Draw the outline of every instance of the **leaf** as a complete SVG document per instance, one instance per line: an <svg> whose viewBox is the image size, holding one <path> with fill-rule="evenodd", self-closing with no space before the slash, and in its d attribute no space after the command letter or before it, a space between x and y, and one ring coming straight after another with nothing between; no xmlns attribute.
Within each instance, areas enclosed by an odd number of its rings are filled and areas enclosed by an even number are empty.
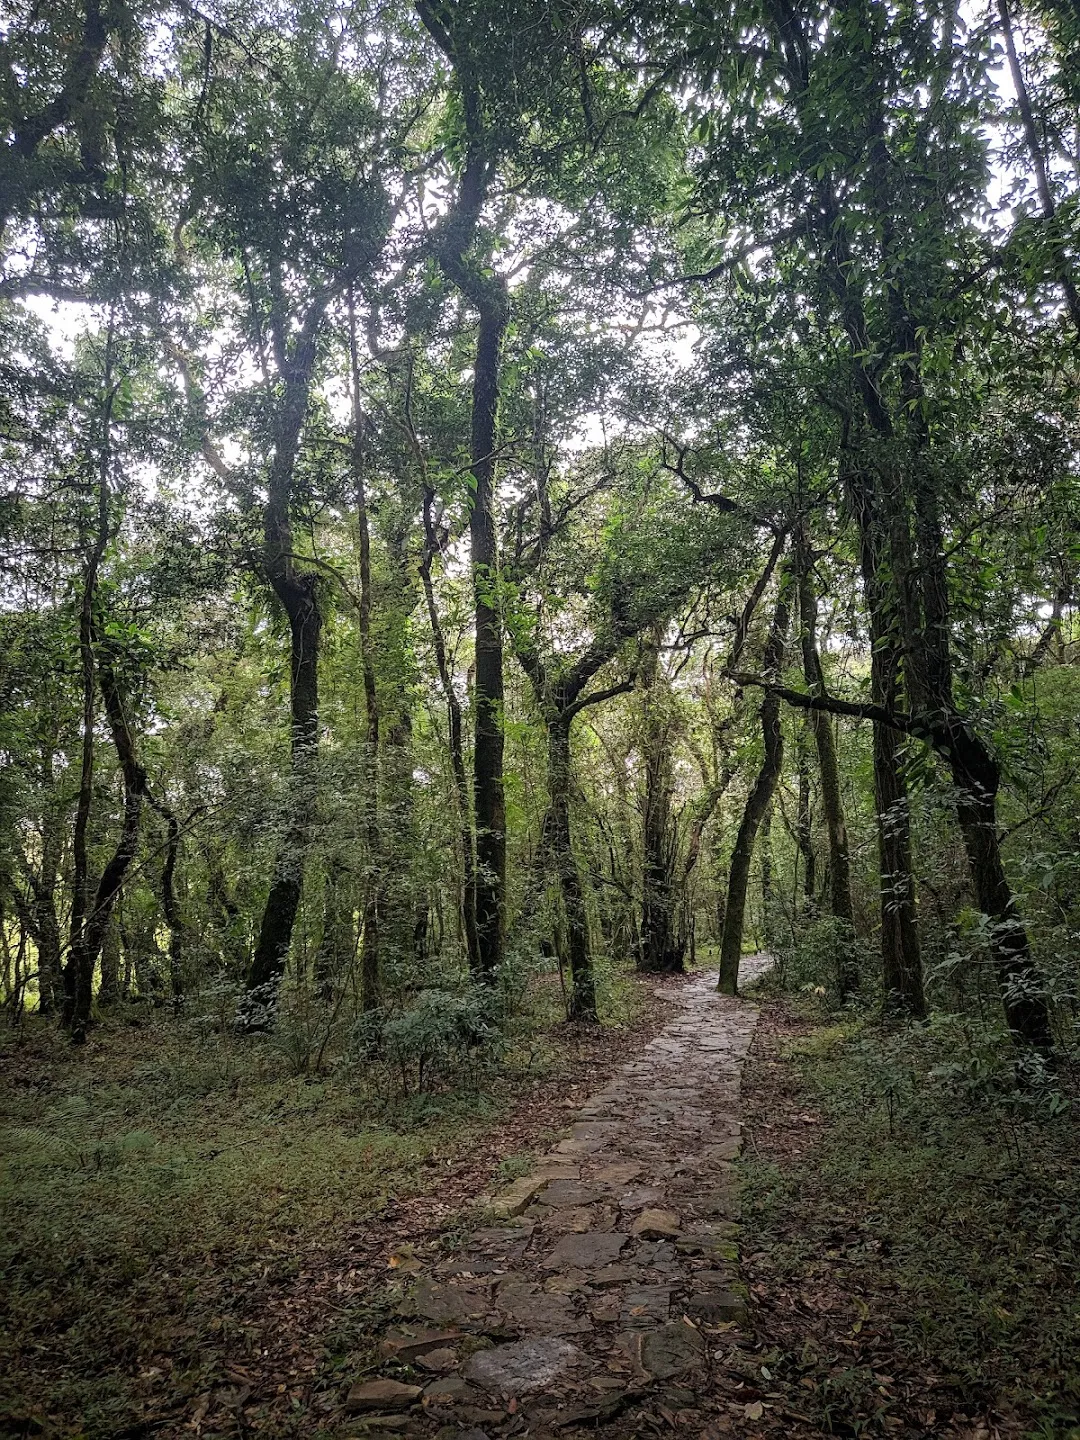
<svg viewBox="0 0 1080 1440"><path fill-rule="evenodd" d="M764 1407L761 1401L757 1401L747 1404L744 1408L744 1415L746 1419L753 1420L758 1420L762 1418L764 1413Z"/></svg>

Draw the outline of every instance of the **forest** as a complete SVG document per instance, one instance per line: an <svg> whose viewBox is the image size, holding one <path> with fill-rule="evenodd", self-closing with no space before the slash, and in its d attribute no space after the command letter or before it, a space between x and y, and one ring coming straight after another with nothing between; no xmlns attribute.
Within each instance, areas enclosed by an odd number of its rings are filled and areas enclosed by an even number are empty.
<svg viewBox="0 0 1080 1440"><path fill-rule="evenodd" d="M10 0L0 12L0 1238L0 1434L59 1437L224 1436L879 1436L1067 1440L1080 1436L1080 990L1080 4L1054 0Z"/></svg>

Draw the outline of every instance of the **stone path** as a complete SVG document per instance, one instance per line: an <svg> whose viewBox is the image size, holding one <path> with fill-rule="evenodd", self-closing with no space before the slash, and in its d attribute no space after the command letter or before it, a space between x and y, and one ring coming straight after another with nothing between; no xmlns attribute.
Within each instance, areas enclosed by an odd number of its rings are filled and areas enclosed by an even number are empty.
<svg viewBox="0 0 1080 1440"><path fill-rule="evenodd" d="M709 1354L745 1317L745 1292L738 1275L736 1158L740 1147L739 1090L741 1068L758 1016L752 1005L716 994L714 976L702 976L678 993L679 1015L579 1111L569 1131L529 1174L489 1201L488 1210L499 1221L472 1231L455 1257L415 1274L400 1308L401 1323L382 1340L380 1374L355 1383L346 1402L351 1418L341 1435L400 1435L455 1440L493 1440L497 1436L564 1437L620 1431L620 1418L647 1412L676 1418L689 1436L706 1434ZM744 984L769 966L769 958L762 955L743 962Z"/></svg>

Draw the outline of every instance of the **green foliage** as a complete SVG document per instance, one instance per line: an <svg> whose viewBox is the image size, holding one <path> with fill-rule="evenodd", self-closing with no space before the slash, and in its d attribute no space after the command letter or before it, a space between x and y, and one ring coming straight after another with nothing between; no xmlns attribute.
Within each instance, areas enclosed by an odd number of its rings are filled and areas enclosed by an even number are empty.
<svg viewBox="0 0 1080 1440"><path fill-rule="evenodd" d="M498 1057L503 1042L497 1021L494 997L488 988L473 987L461 993L443 989L424 989L401 1009L377 1009L366 1012L355 1025L345 1064L348 1068L381 1059L397 1073L402 1094L408 1095L412 1087L418 1092L463 1070L475 1081Z"/></svg>

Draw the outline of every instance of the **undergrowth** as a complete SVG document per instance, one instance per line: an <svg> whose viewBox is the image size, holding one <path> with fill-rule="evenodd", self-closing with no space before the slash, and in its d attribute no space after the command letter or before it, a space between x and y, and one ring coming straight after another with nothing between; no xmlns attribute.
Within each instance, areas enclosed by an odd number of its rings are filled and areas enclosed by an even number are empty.
<svg viewBox="0 0 1080 1440"><path fill-rule="evenodd" d="M1007 1043L963 1016L945 1016L928 1025L886 1032L857 1015L828 1016L819 1002L804 995L799 1008L816 1026L808 1035L781 1048L780 1073L793 1107L819 1112L825 1122L817 1142L792 1154L749 1154L744 1163L748 1223L754 1242L782 1282L793 1284L817 1274L847 1297L864 1294L903 1355L938 1386L952 1387L968 1405L1012 1415L1030 1437L1080 1440L1080 1203L1080 1140L1075 1113L1058 1083L1018 1090ZM846 1397L840 1411L862 1414L867 1433L877 1433L889 1410L870 1367L859 1398ZM811 1355L803 1374L798 1357L790 1357L791 1381L824 1397L818 1356Z"/></svg>
<svg viewBox="0 0 1080 1440"><path fill-rule="evenodd" d="M160 1010L130 1026L118 1017L95 1029L86 1048L75 1051L49 1023L32 1018L19 1031L0 1034L0 1142L7 1160L0 1177L0 1267L5 1277L0 1313L0 1434L111 1437L139 1429L151 1410L181 1412L219 1370L221 1359L257 1349L259 1303L393 1199L429 1191L446 1157L467 1145L469 1136L501 1118L522 1088L561 1071L574 1044L548 982L536 984L480 1060L472 1031L462 1056L445 1054L450 1032L432 1004L412 1023L435 1033L425 1075L414 1066L401 1084L401 1056L330 1049L321 1074L298 1062L295 1033L241 1038L206 1013L181 1020ZM630 982L612 977L608 988L619 1020L633 1018L638 993Z"/></svg>

